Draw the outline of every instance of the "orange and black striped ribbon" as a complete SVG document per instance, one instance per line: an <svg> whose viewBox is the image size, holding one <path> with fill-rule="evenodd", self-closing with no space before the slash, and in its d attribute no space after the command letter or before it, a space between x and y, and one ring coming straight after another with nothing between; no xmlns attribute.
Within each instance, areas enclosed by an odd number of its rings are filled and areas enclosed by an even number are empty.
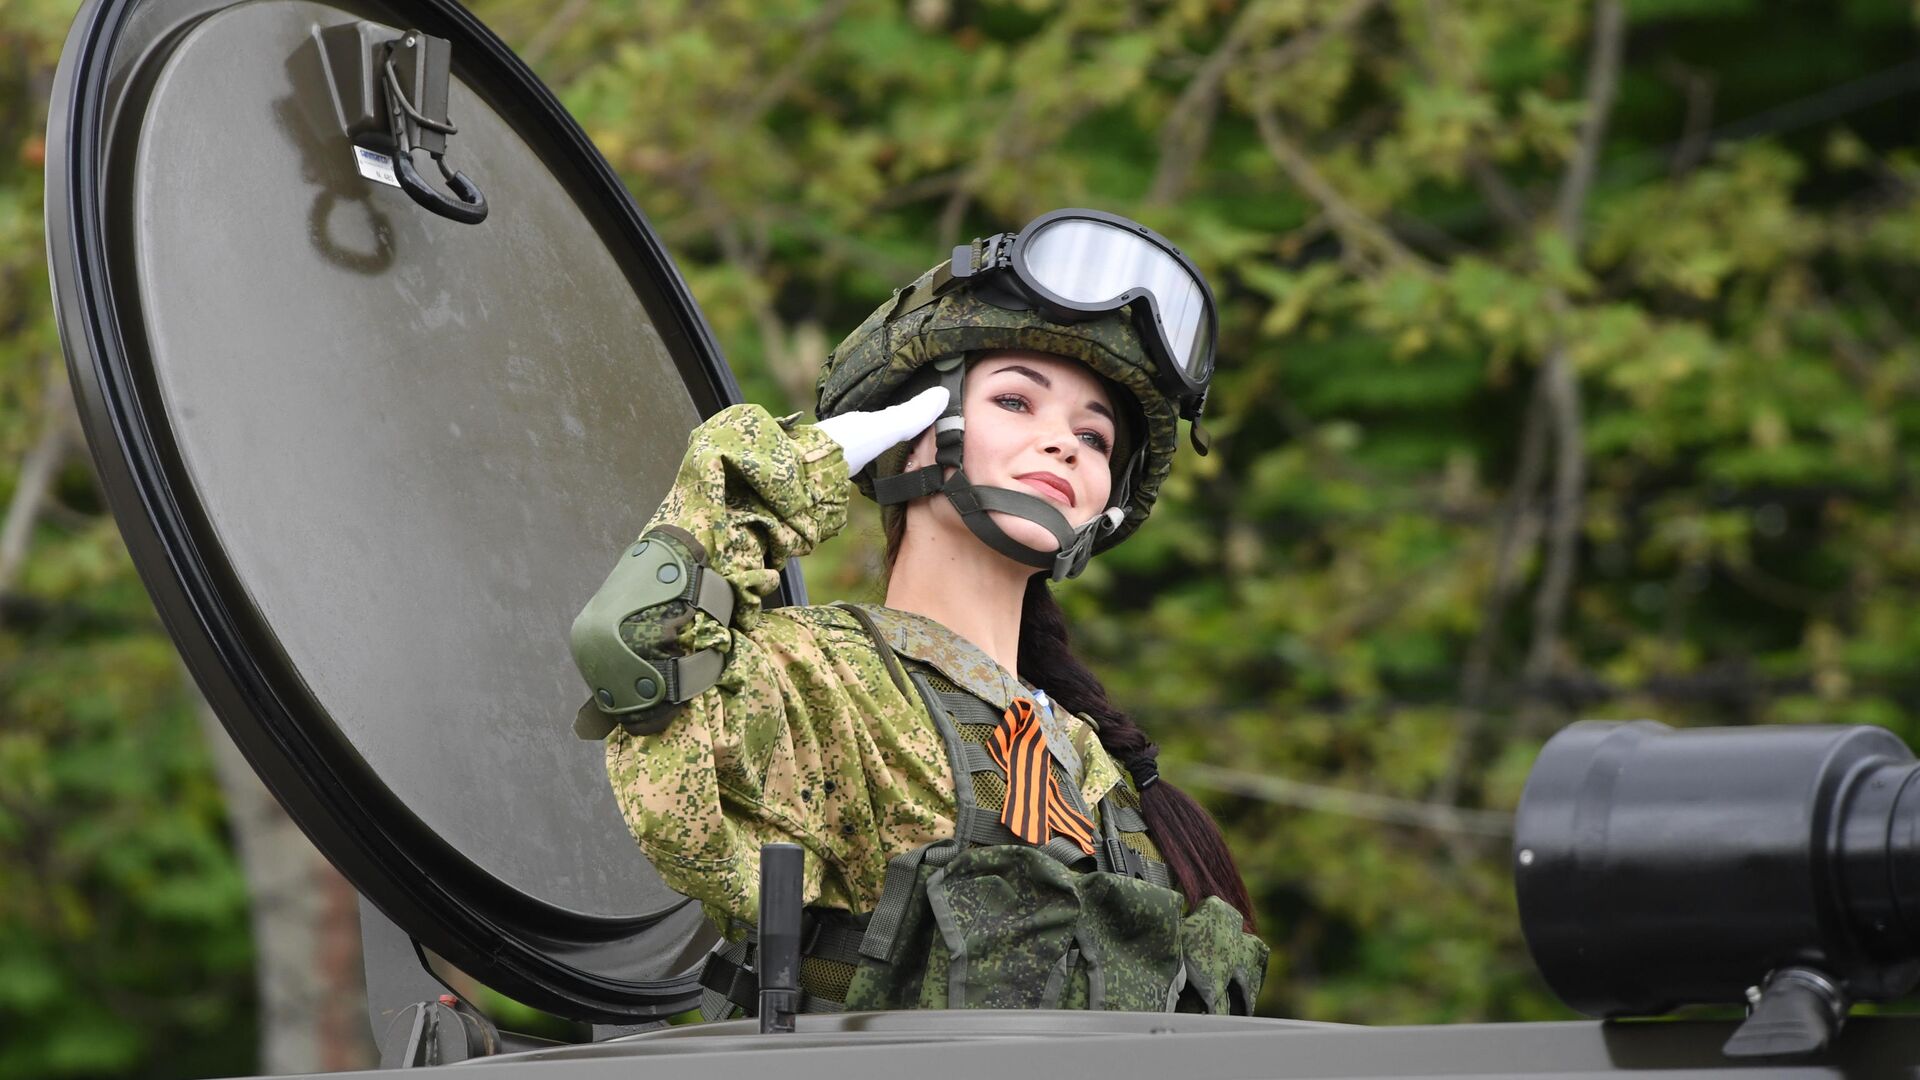
<svg viewBox="0 0 1920 1080"><path fill-rule="evenodd" d="M1007 774L1007 795L1000 821L1028 844L1043 844L1055 833L1069 837L1087 854L1093 853L1092 822L1066 802L1051 766L1050 753L1034 702L1026 697L1014 698L988 740L989 755Z"/></svg>

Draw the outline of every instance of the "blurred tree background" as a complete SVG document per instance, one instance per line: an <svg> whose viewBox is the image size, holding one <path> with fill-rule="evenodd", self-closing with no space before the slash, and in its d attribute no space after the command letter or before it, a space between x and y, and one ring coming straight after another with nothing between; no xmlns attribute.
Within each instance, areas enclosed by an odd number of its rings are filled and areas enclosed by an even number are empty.
<svg viewBox="0 0 1920 1080"><path fill-rule="evenodd" d="M1531 970L1512 911L1507 820L1539 744L1572 718L1655 718L1672 724L1875 723L1920 738L1920 356L1912 339L1920 288L1920 38L1909 0L1170 0L841 0L768 6L755 0L482 0L474 9L549 82L613 164L678 259L752 400L805 409L818 359L873 306L953 245L1069 204L1136 216L1174 239L1208 272L1222 303L1221 369L1209 405L1214 455L1182 457L1152 525L1062 590L1081 648L1164 749L1167 774L1206 799L1225 825L1275 948L1263 1013L1377 1024L1565 1016ZM48 297L40 191L47 95L73 0L0 1L0 757L0 1076L240 1074L258 1066L242 1032L256 1016L247 893L197 709L78 449ZM808 567L815 599L878 596L875 515L870 515Z"/></svg>

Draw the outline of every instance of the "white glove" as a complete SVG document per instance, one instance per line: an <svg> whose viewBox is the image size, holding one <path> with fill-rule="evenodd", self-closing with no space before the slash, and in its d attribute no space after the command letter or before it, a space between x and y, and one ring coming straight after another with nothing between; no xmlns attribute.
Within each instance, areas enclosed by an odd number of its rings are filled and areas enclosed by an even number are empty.
<svg viewBox="0 0 1920 1080"><path fill-rule="evenodd" d="M876 411L848 412L819 421L816 426L841 446L850 474L857 473L881 454L894 446L919 436L946 410L950 393L943 387L932 387L904 402Z"/></svg>

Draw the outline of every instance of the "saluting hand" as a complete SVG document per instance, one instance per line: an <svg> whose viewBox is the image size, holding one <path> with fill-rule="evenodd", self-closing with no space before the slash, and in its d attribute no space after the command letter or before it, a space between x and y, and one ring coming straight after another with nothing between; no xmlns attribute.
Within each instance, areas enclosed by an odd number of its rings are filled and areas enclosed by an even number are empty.
<svg viewBox="0 0 1920 1080"><path fill-rule="evenodd" d="M943 387L933 387L904 402L880 410L843 413L818 422L816 426L841 446L850 474L858 472L891 447L919 436L946 410L950 393Z"/></svg>

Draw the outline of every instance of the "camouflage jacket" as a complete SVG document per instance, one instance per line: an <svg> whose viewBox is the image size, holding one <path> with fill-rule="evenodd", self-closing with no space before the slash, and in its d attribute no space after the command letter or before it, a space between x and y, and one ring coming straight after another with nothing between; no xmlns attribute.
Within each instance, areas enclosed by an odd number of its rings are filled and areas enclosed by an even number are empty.
<svg viewBox="0 0 1920 1080"><path fill-rule="evenodd" d="M954 835L955 793L944 744L921 699L898 688L870 637L850 611L834 606L764 608L787 558L804 555L844 525L851 486L839 446L815 427L780 422L755 405L726 408L695 431L673 487L648 526L677 525L704 548L704 561L732 585L737 602L731 627L700 613L670 621L632 621L622 632L642 655L671 656L714 647L727 657L717 685L672 710L658 734L633 734L617 727L605 744L608 774L634 838L670 887L701 901L719 926L757 918L758 850L763 843L788 840L805 848L805 903L861 912L875 907L891 856ZM871 605L867 610L896 653L926 663L997 709L1032 690L965 639L918 614ZM1056 735L1073 747L1074 779L1090 808L1127 779L1084 718L1062 715Z"/></svg>

